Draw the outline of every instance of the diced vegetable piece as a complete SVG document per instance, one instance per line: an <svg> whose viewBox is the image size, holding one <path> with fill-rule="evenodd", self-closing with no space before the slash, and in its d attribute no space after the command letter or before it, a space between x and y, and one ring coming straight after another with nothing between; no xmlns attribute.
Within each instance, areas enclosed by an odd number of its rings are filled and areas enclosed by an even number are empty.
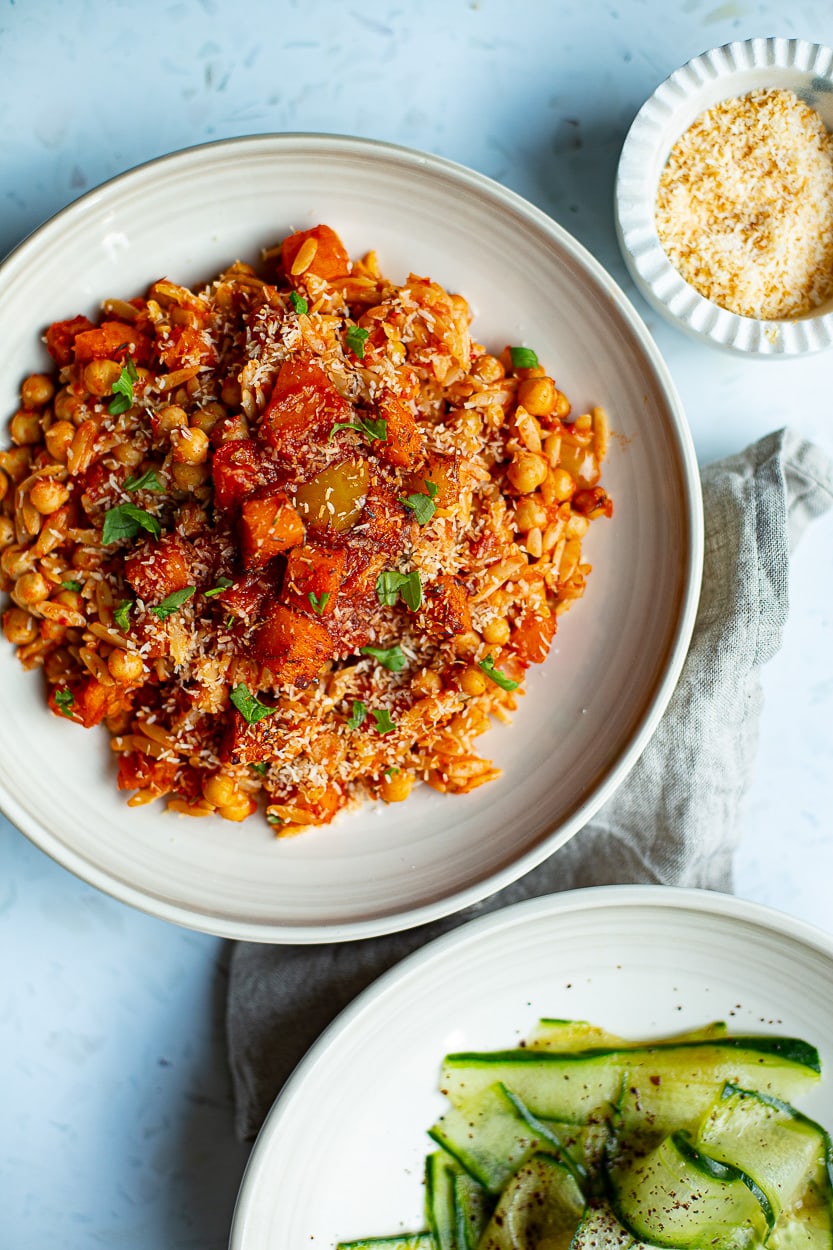
<svg viewBox="0 0 833 1250"><path fill-rule="evenodd" d="M216 349L210 341L206 339L200 330L192 327L173 325L164 340L158 342L157 351L168 370L172 371L198 364L203 368L216 363L217 357Z"/></svg>
<svg viewBox="0 0 833 1250"><path fill-rule="evenodd" d="M278 604L271 608L255 636L251 649L254 656L270 668L280 682L304 686L317 676L326 662L334 655L335 647L325 627L317 620L282 604Z"/></svg>
<svg viewBox="0 0 833 1250"><path fill-rule="evenodd" d="M123 359L130 355L137 364L147 365L152 355L152 346L149 340L133 326L117 321L103 321L98 327L77 333L74 339L73 352L75 362L81 364L97 359Z"/></svg>
<svg viewBox="0 0 833 1250"><path fill-rule="evenodd" d="M442 636L449 636L470 631L472 624L467 592L461 582L449 574L441 574L423 586L424 595L422 609L430 630Z"/></svg>
<svg viewBox="0 0 833 1250"><path fill-rule="evenodd" d="M433 499L437 507L445 508L455 504L459 491L459 455L452 453L448 454L431 451L428 455L424 469L417 470L409 479L409 489L413 491L426 491L426 481L437 487Z"/></svg>
<svg viewBox="0 0 833 1250"><path fill-rule="evenodd" d="M341 548L328 549L310 544L289 551L281 596L290 604L309 611L311 605L318 616L329 616L334 609L337 593L344 577L345 553Z"/></svg>
<svg viewBox="0 0 833 1250"><path fill-rule="evenodd" d="M390 464L406 468L414 464L420 453L422 446L422 436L412 412L396 396L383 394L378 401L379 417L386 422L386 439L374 444L374 450L379 458Z"/></svg>
<svg viewBox="0 0 833 1250"><path fill-rule="evenodd" d="M246 568L259 568L275 556L303 541L304 531L303 523L296 509L292 506L283 490L267 488L244 500L242 504L239 524L242 559Z"/></svg>
<svg viewBox="0 0 833 1250"><path fill-rule="evenodd" d="M298 486L294 499L295 506L305 522L314 529L332 531L336 533L344 532L357 522L365 506L370 480L370 470L365 460L346 460L326 468L309 481Z"/></svg>
<svg viewBox="0 0 833 1250"><path fill-rule="evenodd" d="M520 659L529 663L540 663L546 658L556 631L557 616L547 608L540 605L534 612L525 612L512 630L511 641Z"/></svg>
<svg viewBox="0 0 833 1250"><path fill-rule="evenodd" d="M234 764L255 764L271 760L278 752L285 737L285 731L276 716L267 716L253 723L248 723L238 710L234 710L230 716L226 732L222 742L219 754L222 762Z"/></svg>
<svg viewBox="0 0 833 1250"><path fill-rule="evenodd" d="M95 328L93 322L84 316L78 316L73 318L53 323L47 330L45 338L48 352L61 368L72 363L73 355L73 345L76 337L80 334Z"/></svg>
<svg viewBox="0 0 833 1250"><path fill-rule="evenodd" d="M297 279L292 273L292 269L303 246L310 240L316 244L315 248L308 247L307 253L313 255L303 272L327 280L349 274L350 262L347 251L338 235L327 225L320 224L310 229L297 232L284 239L281 246L281 257L285 274L291 283ZM301 273L298 278L304 277Z"/></svg>
<svg viewBox="0 0 833 1250"><path fill-rule="evenodd" d="M325 443L334 423L351 420L352 409L349 403L340 396L319 365L301 360L288 360L281 366L268 403L261 420L261 433L268 443L283 456L294 458L305 445Z"/></svg>
<svg viewBox="0 0 833 1250"><path fill-rule="evenodd" d="M77 722L88 728L98 724L106 717L127 706L124 687L119 685L107 686L99 683L93 676L79 681L74 681L52 689L48 700L50 708L55 714ZM68 689L71 699L65 696Z"/></svg>
<svg viewBox="0 0 833 1250"><path fill-rule="evenodd" d="M169 595L192 584L189 565L190 545L177 535L166 535L157 542L149 541L144 543L130 556L125 561L125 577L139 598L150 604L158 603Z"/></svg>
<svg viewBox="0 0 833 1250"><path fill-rule="evenodd" d="M119 790L132 790L137 789L148 790L158 795L169 793L173 789L179 764L177 760L169 761L158 760L137 751L119 755L117 783Z"/></svg>
<svg viewBox="0 0 833 1250"><path fill-rule="evenodd" d="M214 503L217 508L225 512L235 509L257 488L274 480L274 471L264 459L261 450L252 439L235 439L224 443L215 450L212 461L212 474L214 486Z"/></svg>
<svg viewBox="0 0 833 1250"><path fill-rule="evenodd" d="M613 511L613 502L605 490L599 486L595 486L588 489L581 489L576 491L571 500L571 506L575 512L579 513L591 519L595 519L600 516L612 517Z"/></svg>

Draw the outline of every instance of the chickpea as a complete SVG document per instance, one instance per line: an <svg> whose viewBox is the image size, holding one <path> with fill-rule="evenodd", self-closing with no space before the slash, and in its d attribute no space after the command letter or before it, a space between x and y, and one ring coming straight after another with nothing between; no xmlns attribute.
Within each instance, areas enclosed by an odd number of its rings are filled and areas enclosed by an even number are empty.
<svg viewBox="0 0 833 1250"><path fill-rule="evenodd" d="M487 623L483 628L481 632L484 639L488 644L501 646L509 640L510 634L510 628L509 624L505 618L497 617Z"/></svg>
<svg viewBox="0 0 833 1250"><path fill-rule="evenodd" d="M175 405L167 405L158 411L156 415L155 426L157 437L164 435L170 435L174 429L187 426L187 415L182 407Z"/></svg>
<svg viewBox="0 0 833 1250"><path fill-rule="evenodd" d="M33 445L39 442L41 434L40 418L39 413L33 411L19 410L13 417L10 424L10 433L13 442L19 446Z"/></svg>
<svg viewBox="0 0 833 1250"><path fill-rule="evenodd" d="M63 505L69 497L69 491L65 485L53 478L41 478L33 484L29 492L29 498L32 504L41 515L50 515Z"/></svg>
<svg viewBox="0 0 833 1250"><path fill-rule="evenodd" d="M47 449L54 460L65 464L75 432L75 427L70 421L62 419L55 422L45 433L44 437Z"/></svg>
<svg viewBox="0 0 833 1250"><path fill-rule="evenodd" d="M0 466L15 484L20 482L30 473L30 452L28 446L18 446L0 452Z"/></svg>
<svg viewBox="0 0 833 1250"><path fill-rule="evenodd" d="M207 800L218 808L233 807L239 804L244 797L232 778L221 773L215 773L208 777L202 784L203 795Z"/></svg>
<svg viewBox="0 0 833 1250"><path fill-rule="evenodd" d="M224 443L230 441L242 439L249 437L249 424L245 416L241 413L233 417L224 419L219 426L219 442Z"/></svg>
<svg viewBox="0 0 833 1250"><path fill-rule="evenodd" d="M116 461L120 464L130 468L134 468L139 465L144 458L144 452L141 446L127 442L120 442L112 449L111 453Z"/></svg>
<svg viewBox="0 0 833 1250"><path fill-rule="evenodd" d="M553 379L546 377L524 378L519 384L517 395L518 401L532 416L547 416L552 413L556 403L557 393Z"/></svg>
<svg viewBox="0 0 833 1250"><path fill-rule="evenodd" d="M107 359L91 360L83 369L83 383L88 392L97 397L102 397L110 395L121 374L122 366L115 361Z"/></svg>
<svg viewBox="0 0 833 1250"><path fill-rule="evenodd" d="M563 420L571 413L571 405L569 400L564 393L558 392L553 413L558 418Z"/></svg>
<svg viewBox="0 0 833 1250"><path fill-rule="evenodd" d="M14 528L11 518L4 515L0 517L0 550L4 551L8 547L13 544L15 535Z"/></svg>
<svg viewBox="0 0 833 1250"><path fill-rule="evenodd" d="M9 484L9 477L0 469L0 501L3 500L8 492Z"/></svg>
<svg viewBox="0 0 833 1250"><path fill-rule="evenodd" d="M536 453L524 451L517 454L507 469L507 477L512 487L522 494L527 494L537 489L546 479L548 472L548 467L546 461Z"/></svg>
<svg viewBox="0 0 833 1250"><path fill-rule="evenodd" d="M190 465L201 465L207 460L209 445L208 435L199 428L186 428L177 431L173 449L173 459L176 463Z"/></svg>
<svg viewBox="0 0 833 1250"><path fill-rule="evenodd" d="M452 647L456 655L463 657L470 657L475 654L480 644L480 639L478 635L472 631L468 631L455 635L452 641Z"/></svg>
<svg viewBox="0 0 833 1250"><path fill-rule="evenodd" d="M55 621L44 619L39 622L39 631L41 639L45 642L50 643L57 643L63 639L67 627Z"/></svg>
<svg viewBox="0 0 833 1250"><path fill-rule="evenodd" d="M185 491L195 490L207 481L209 474L208 466L177 463L173 465L172 473L175 484L178 489Z"/></svg>
<svg viewBox="0 0 833 1250"><path fill-rule="evenodd" d="M13 593L16 601L21 605L34 606L48 599L52 588L49 582L37 571L28 571L20 575L16 580Z"/></svg>
<svg viewBox="0 0 833 1250"><path fill-rule="evenodd" d="M213 403L209 403L191 415L190 423L192 428L201 430L209 435L219 421L225 417L225 411L222 406Z"/></svg>
<svg viewBox="0 0 833 1250"><path fill-rule="evenodd" d="M541 527L546 523L547 517L546 509L540 499L532 494L520 498L515 509L515 527L518 532L525 532L535 527Z"/></svg>
<svg viewBox="0 0 833 1250"><path fill-rule="evenodd" d="M485 354L476 359L472 368L472 375L480 381L486 384L496 382L505 376L506 370L500 360L493 356Z"/></svg>
<svg viewBox="0 0 833 1250"><path fill-rule="evenodd" d="M60 422L70 422L78 425L83 418L83 406L81 402L67 387L57 393L53 406L56 419Z"/></svg>
<svg viewBox="0 0 833 1250"><path fill-rule="evenodd" d="M576 483L569 473L564 468L557 468L552 471L552 480L555 498L562 502L570 498L575 491Z"/></svg>
<svg viewBox="0 0 833 1250"><path fill-rule="evenodd" d="M51 378L45 374L32 374L24 380L21 389L21 396L23 407L28 409L43 407L51 400L55 392L55 387Z"/></svg>
<svg viewBox="0 0 833 1250"><path fill-rule="evenodd" d="M79 592L70 590L61 590L60 592L52 596L52 601L61 605L83 616L85 611L85 604L82 596Z"/></svg>
<svg viewBox="0 0 833 1250"><path fill-rule="evenodd" d="M463 671L459 678L460 689L467 695L474 697L483 694L486 688L487 680L482 671L475 665L469 665Z"/></svg>
<svg viewBox="0 0 833 1250"><path fill-rule="evenodd" d="M229 408L234 408L240 405L242 397L242 390L239 382L235 379L229 378L224 381L221 388L221 398L224 405Z"/></svg>
<svg viewBox="0 0 833 1250"><path fill-rule="evenodd" d="M22 646L34 641L39 633L37 623L31 615L23 609L16 607L3 612L2 621L3 632L8 642L17 646Z"/></svg>
<svg viewBox="0 0 833 1250"><path fill-rule="evenodd" d="M7 576L16 579L33 568L34 558L30 550L22 547L18 544L12 543L5 548L0 559L0 567Z"/></svg>
<svg viewBox="0 0 833 1250"><path fill-rule="evenodd" d="M138 654L117 648L108 655L107 664L111 676L120 684L131 684L141 680L144 670L143 661Z"/></svg>
<svg viewBox="0 0 833 1250"><path fill-rule="evenodd" d="M44 664L44 671L48 681L53 684L66 680L72 668L72 660L69 652L63 648L59 648L46 657Z"/></svg>
<svg viewBox="0 0 833 1250"><path fill-rule="evenodd" d="M382 778L379 788L379 793L381 798L388 803L402 802L408 798L413 788L415 778L413 773L408 771L391 772Z"/></svg>
<svg viewBox="0 0 833 1250"><path fill-rule="evenodd" d="M221 817L227 820L237 822L241 822L248 818L256 809L256 803L244 796L239 803L229 806L225 806L218 808L218 812Z"/></svg>
<svg viewBox="0 0 833 1250"><path fill-rule="evenodd" d="M412 679L412 685L417 692L428 696L438 694L442 688L442 681L438 673L430 669L424 669Z"/></svg>

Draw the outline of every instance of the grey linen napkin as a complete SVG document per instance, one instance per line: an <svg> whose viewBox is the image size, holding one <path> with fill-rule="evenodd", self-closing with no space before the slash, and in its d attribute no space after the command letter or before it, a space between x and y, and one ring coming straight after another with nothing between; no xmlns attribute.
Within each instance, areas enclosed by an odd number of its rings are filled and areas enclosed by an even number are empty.
<svg viewBox="0 0 833 1250"><path fill-rule="evenodd" d="M267 946L240 942L233 949L227 1011L228 1048L236 1103L236 1131L241 1140L253 1139L284 1080L317 1036L344 1006L389 967L433 938L478 915L530 897L576 887L640 881L730 890L732 857L740 831L740 806L753 766L762 696L759 669L778 651L788 610L789 554L808 523L833 505L833 464L821 450L784 429L703 470L705 557L703 584L693 639L679 684L653 737L622 786L585 828L555 855L509 887L457 914L410 931L362 941L322 946Z"/></svg>

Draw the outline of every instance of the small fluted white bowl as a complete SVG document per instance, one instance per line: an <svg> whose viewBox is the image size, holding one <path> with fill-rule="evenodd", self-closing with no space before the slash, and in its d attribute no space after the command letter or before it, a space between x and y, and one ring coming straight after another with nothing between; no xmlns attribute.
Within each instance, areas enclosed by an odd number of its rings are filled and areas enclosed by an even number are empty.
<svg viewBox="0 0 833 1250"><path fill-rule="evenodd" d="M684 64L666 79L640 109L625 140L618 168L615 196L616 227L620 246L628 269L642 296L672 323L695 338L749 357L777 359L813 353L833 345L833 298L801 317L777 321L740 316L703 297L675 268L660 241L654 216L658 181L674 143L702 113L718 102L764 88L790 89L818 112L828 129L833 131L833 49L803 40L773 37L734 42L708 51Z"/></svg>

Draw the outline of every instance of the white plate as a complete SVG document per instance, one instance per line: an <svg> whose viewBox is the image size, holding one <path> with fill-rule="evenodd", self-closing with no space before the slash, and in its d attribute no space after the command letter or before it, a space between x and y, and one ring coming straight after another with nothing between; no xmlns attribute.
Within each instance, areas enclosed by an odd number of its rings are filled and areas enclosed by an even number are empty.
<svg viewBox="0 0 833 1250"><path fill-rule="evenodd" d="M263 941L315 942L392 931L452 912L491 893L544 859L581 827L627 774L660 717L681 668L694 620L702 557L700 484L688 429L666 369L642 323L607 274L572 238L536 208L485 178L436 158L358 139L286 135L237 140L186 151L129 173L82 198L22 245L0 269L0 412L14 412L21 377L46 361L37 336L51 320L95 311L102 297L139 294L158 276L198 283L235 258L252 258L291 229L327 221L341 233L352 255L375 246L385 271L403 281L411 268L467 295L474 306L476 337L498 351L508 342L533 345L578 408L604 403L617 433L603 477L616 503L613 522L594 524L586 549L594 566L586 599L565 618L549 662L534 673L513 727L491 732L484 748L506 772L501 780L463 799L422 792L403 806L368 808L294 839L277 841L265 823L177 817L157 805L128 810L114 786L114 767L104 731L84 731L47 713L38 674L24 674L0 639L0 681L9 713L0 720L0 799L9 817L43 849L90 883L161 917L214 933Z"/></svg>
<svg viewBox="0 0 833 1250"><path fill-rule="evenodd" d="M715 893L650 886L625 886L583 890L532 900L470 922L412 955L364 992L325 1032L293 1074L272 1109L257 1140L241 1185L230 1241L230 1250L274 1250L274 1246L329 1250L341 1239L424 1228L422 1166L431 1144L425 1132L445 1105L437 1089L440 1061L448 1051L500 1049L515 1046L540 1016L586 1019L628 1037L658 1036L724 1018L732 1031L800 1036L818 1047L827 1076L801 1107L833 1128L833 1045L830 1004L833 993L833 938L769 909Z"/></svg>

